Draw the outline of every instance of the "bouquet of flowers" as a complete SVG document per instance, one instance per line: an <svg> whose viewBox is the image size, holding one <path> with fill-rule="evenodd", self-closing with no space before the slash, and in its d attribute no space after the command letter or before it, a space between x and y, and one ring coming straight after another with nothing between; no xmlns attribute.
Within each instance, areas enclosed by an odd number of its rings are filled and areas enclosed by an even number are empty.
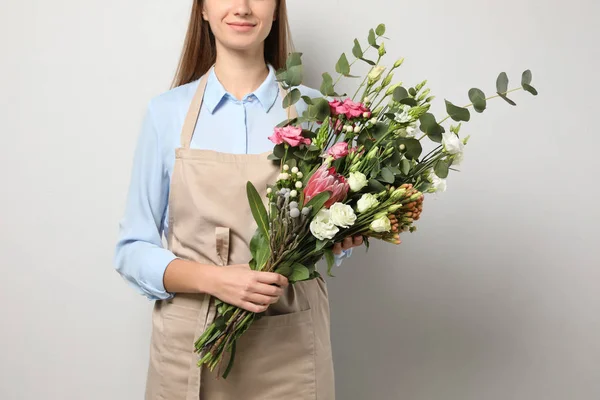
<svg viewBox="0 0 600 400"><path fill-rule="evenodd" d="M329 73L322 73L321 97L313 98L302 96L298 87L304 78L300 52L290 54L284 68L277 71L277 79L288 93L282 101L285 108L301 100L308 104L303 115L280 122L269 139L276 145L269 158L280 163L281 172L277 180L267 189L268 207L264 206L263 200L251 182L246 185L248 198L257 229L250 243L252 258L250 265L253 270L281 273L292 283L319 277L316 265L324 256L327 262L327 272L330 277L334 261L333 244L349 236L362 235L367 249L371 238L400 245L400 232L414 232L423 208L424 194L445 190L445 182L450 170L456 170L463 157L463 149L468 139L459 137L461 124L470 120L470 108L481 114L486 108L488 100L498 97L515 106L507 94L521 88L536 96L538 92L531 85L532 76L529 70L523 72L520 87L508 90L508 76L503 72L497 77L495 94L487 98L481 89L473 88L467 93L471 103L462 107L445 100L447 115L441 121L428 111L433 100L425 81L407 88L401 82L393 83L394 71L402 65L403 59L398 60L389 69L379 63L386 53L384 42L385 24L380 24L368 33L368 46L364 50L356 38L352 51L354 59L351 64L344 52L335 66L338 77L335 82ZM226 350L231 353L229 363L223 377L227 376L233 365L236 341L260 315L233 306L216 299L217 313L214 321L195 343L196 352L203 354L197 366L205 364L212 370L220 363ZM352 98L335 92L335 86L341 77L360 78L350 74L352 65L359 60L371 66ZM441 125L450 118L458 123L446 129ZM377 53L376 61L366 57L371 48ZM431 148L423 157L424 139Z"/></svg>

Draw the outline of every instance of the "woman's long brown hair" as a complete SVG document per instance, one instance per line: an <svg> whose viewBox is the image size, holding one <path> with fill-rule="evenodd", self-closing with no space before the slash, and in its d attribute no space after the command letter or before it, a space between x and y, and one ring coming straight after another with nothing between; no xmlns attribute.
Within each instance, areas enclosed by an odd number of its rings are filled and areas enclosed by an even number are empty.
<svg viewBox="0 0 600 400"><path fill-rule="evenodd" d="M196 80L206 73L216 60L216 51L215 38L210 28L209 23L202 18L202 12L204 0L194 0L189 24L181 56L172 87L176 87ZM276 70L285 66L288 53L293 49L287 15L286 0L277 0L277 16L273 23L271 31L265 41L264 51L265 61L271 64Z"/></svg>

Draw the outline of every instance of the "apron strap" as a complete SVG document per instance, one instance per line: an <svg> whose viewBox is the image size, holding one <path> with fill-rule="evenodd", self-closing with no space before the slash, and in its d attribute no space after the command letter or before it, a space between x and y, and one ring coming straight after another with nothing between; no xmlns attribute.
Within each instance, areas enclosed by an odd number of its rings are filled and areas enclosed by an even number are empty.
<svg viewBox="0 0 600 400"><path fill-rule="evenodd" d="M206 88L208 77L214 66L214 64L200 79L198 86L187 113L183 126L181 134L181 147L184 149L189 149L191 144L192 136L193 136L202 105L204 93ZM295 105L286 108L287 118L289 119L298 117L297 109ZM278 81L279 91L279 95L282 101L287 93ZM265 132L266 137L271 133Z"/></svg>

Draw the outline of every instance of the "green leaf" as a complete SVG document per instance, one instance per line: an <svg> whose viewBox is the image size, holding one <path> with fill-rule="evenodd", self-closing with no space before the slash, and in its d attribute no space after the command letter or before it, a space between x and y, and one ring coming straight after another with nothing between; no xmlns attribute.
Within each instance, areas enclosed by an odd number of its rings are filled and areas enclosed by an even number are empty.
<svg viewBox="0 0 600 400"><path fill-rule="evenodd" d="M434 171L436 175L440 178L444 179L447 178L449 170L449 164L448 160L444 159L439 159L436 163L434 167Z"/></svg>
<svg viewBox="0 0 600 400"><path fill-rule="evenodd" d="M527 84L527 85L531 84L532 78L532 74L530 70L525 70L522 75L521 84L523 85Z"/></svg>
<svg viewBox="0 0 600 400"><path fill-rule="evenodd" d="M268 215L261 197L256 189L252 183L253 182L247 181L247 195L252 214L256 222L258 227L267 240L269 239L269 230Z"/></svg>
<svg viewBox="0 0 600 400"><path fill-rule="evenodd" d="M509 82L506 72L501 72L498 77L496 84L497 92L502 93L506 93L508 89L508 82Z"/></svg>
<svg viewBox="0 0 600 400"><path fill-rule="evenodd" d="M469 90L468 94L469 98L472 103L474 107L475 111L480 113L482 112L486 109L487 101L486 103L486 98L484 92L477 88L473 88Z"/></svg>
<svg viewBox="0 0 600 400"><path fill-rule="evenodd" d="M294 52L289 54L286 60L286 68L288 69L292 67L302 65L302 63L301 59L302 53L300 52Z"/></svg>
<svg viewBox="0 0 600 400"><path fill-rule="evenodd" d="M403 144L407 147L404 153L405 157L409 159L414 160L418 159L422 152L422 146L419 140L414 138L400 138L396 140L397 147Z"/></svg>
<svg viewBox="0 0 600 400"><path fill-rule="evenodd" d="M302 84L303 78L303 65L298 65L290 67L287 71L287 78L286 80L290 87L291 86L298 86Z"/></svg>
<svg viewBox="0 0 600 400"><path fill-rule="evenodd" d="M250 242L250 248L252 256L253 256L252 261L254 261L254 266L253 270L262 271L268 260L271 252L269 243L264 236L261 231L257 229Z"/></svg>
<svg viewBox="0 0 600 400"><path fill-rule="evenodd" d="M373 128L372 136L376 139L378 140L387 133L388 127L388 125L382 122L378 121Z"/></svg>
<svg viewBox="0 0 600 400"><path fill-rule="evenodd" d="M285 154L285 144L283 143L276 145L274 148L273 154L280 159L284 158Z"/></svg>
<svg viewBox="0 0 600 400"><path fill-rule="evenodd" d="M322 83L320 88L320 92L325 96L333 96L334 91L333 84L333 80L329 73L326 72L322 74Z"/></svg>
<svg viewBox="0 0 600 400"><path fill-rule="evenodd" d="M331 194L329 191L325 191L321 193L320 193L312 198L311 198L309 202L304 205L307 207L312 206L311 217L314 217L320 210L327 201L330 198Z"/></svg>
<svg viewBox="0 0 600 400"><path fill-rule="evenodd" d="M305 103L309 105L312 104L312 100L309 96L303 95L305 96L301 96L301 97Z"/></svg>
<svg viewBox="0 0 600 400"><path fill-rule="evenodd" d="M319 251L323 249L329 242L329 240L323 240L317 239L316 244L315 250L318 252Z"/></svg>
<svg viewBox="0 0 600 400"><path fill-rule="evenodd" d="M331 271L334 265L334 256L332 248L325 250L324 254L327 262L327 272L328 276L333 277L335 276L331 273Z"/></svg>
<svg viewBox="0 0 600 400"><path fill-rule="evenodd" d="M427 135L433 142L441 143L442 139L442 133L444 132L444 128L436 122L434 114L428 113L424 113L420 118L421 125L420 128L421 131L427 134Z"/></svg>
<svg viewBox="0 0 600 400"><path fill-rule="evenodd" d="M315 119L319 121L324 121L330 114L330 109L329 104L327 100L323 98L313 98L313 104L308 106L308 113L310 117Z"/></svg>
<svg viewBox="0 0 600 400"><path fill-rule="evenodd" d="M376 29L376 34L379 36L381 36L385 34L386 29L385 24L379 24Z"/></svg>
<svg viewBox="0 0 600 400"><path fill-rule="evenodd" d="M368 43L373 47L378 49L379 47L376 42L376 38L375 33L373 29L370 29L369 32L368 39Z"/></svg>
<svg viewBox="0 0 600 400"><path fill-rule="evenodd" d="M410 171L411 164L408 159L404 158L400 163L400 169L403 175L408 175Z"/></svg>
<svg viewBox="0 0 600 400"><path fill-rule="evenodd" d="M301 93L299 89L295 88L287 94L283 100L282 104L283 108L287 108L296 103L301 97Z"/></svg>
<svg viewBox="0 0 600 400"><path fill-rule="evenodd" d="M459 107L453 104L447 100L445 100L446 108L447 111L451 118L456 121L466 121L466 122L470 120L470 113L468 109L467 108Z"/></svg>
<svg viewBox="0 0 600 400"><path fill-rule="evenodd" d="M289 278L292 272L292 268L288 265L286 264L282 264L276 268L274 272L282 275Z"/></svg>
<svg viewBox="0 0 600 400"><path fill-rule="evenodd" d="M306 280L310 277L310 272L307 267L301 264L297 263L295 263L292 267L292 272L289 278L290 282L296 282Z"/></svg>
<svg viewBox="0 0 600 400"><path fill-rule="evenodd" d="M535 88L528 84L524 83L522 86L524 90L525 90L535 96L539 93L537 91Z"/></svg>
<svg viewBox="0 0 600 400"><path fill-rule="evenodd" d="M398 102L399 102L404 99L409 97L408 91L404 88L401 86L397 86L394 90L392 95L394 100Z"/></svg>
<svg viewBox="0 0 600 400"><path fill-rule="evenodd" d="M337 72L345 76L349 74L350 72L350 67L346 56L343 52L335 66L336 73Z"/></svg>
<svg viewBox="0 0 600 400"><path fill-rule="evenodd" d="M512 100L508 98L505 94L498 92L497 94L508 103L513 106L516 106L516 103Z"/></svg>
<svg viewBox="0 0 600 400"><path fill-rule="evenodd" d="M402 104L408 105L412 107L414 107L418 105L418 103L416 99L408 97L408 98L403 99L399 102Z"/></svg>
<svg viewBox="0 0 600 400"><path fill-rule="evenodd" d="M360 60L361 60L372 66L375 66L376 64L375 62L369 59L367 59L363 57L361 57Z"/></svg>
<svg viewBox="0 0 600 400"><path fill-rule="evenodd" d="M385 167L381 169L381 175L383 180L388 183L393 184L395 180L395 177L393 173L391 172L389 168Z"/></svg>
<svg viewBox="0 0 600 400"><path fill-rule="evenodd" d="M269 160L278 161L276 160L281 160L281 158L276 156L275 154L269 154L267 158Z"/></svg>
<svg viewBox="0 0 600 400"><path fill-rule="evenodd" d="M386 190L385 186L377 180L375 179L370 179L368 182L368 187L374 191L376 192L380 192L384 190Z"/></svg>
<svg viewBox="0 0 600 400"><path fill-rule="evenodd" d="M354 39L354 46L352 50L352 54L357 58L359 59L362 58L363 54L359 41L356 39Z"/></svg>
<svg viewBox="0 0 600 400"><path fill-rule="evenodd" d="M414 95L415 97L417 93L415 89L411 87L408 91L410 95L414 97Z"/></svg>

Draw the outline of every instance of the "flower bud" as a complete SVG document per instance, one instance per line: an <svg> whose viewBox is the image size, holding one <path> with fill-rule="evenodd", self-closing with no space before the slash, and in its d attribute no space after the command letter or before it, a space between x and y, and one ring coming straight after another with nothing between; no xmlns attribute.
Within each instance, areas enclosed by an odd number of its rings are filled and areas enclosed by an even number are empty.
<svg viewBox="0 0 600 400"><path fill-rule="evenodd" d="M399 67L403 64L404 60L404 58L402 58L398 60L394 63L393 67L394 69Z"/></svg>
<svg viewBox="0 0 600 400"><path fill-rule="evenodd" d="M363 118L367 118L371 115L370 114L369 112L363 112Z"/></svg>
<svg viewBox="0 0 600 400"><path fill-rule="evenodd" d="M406 147L405 144L400 144L399 146L399 150L401 151L405 151Z"/></svg>
<svg viewBox="0 0 600 400"><path fill-rule="evenodd" d="M290 209L294 208L298 208L298 203L296 201L292 201L289 203L289 207ZM291 195L291 192L290 193Z"/></svg>
<svg viewBox="0 0 600 400"><path fill-rule="evenodd" d="M272 192L272 188L267 188L267 194L271 194Z"/></svg>
<svg viewBox="0 0 600 400"><path fill-rule="evenodd" d="M402 208L402 204L396 204L394 205L393 205L388 208L388 212L393 213L397 211L401 206Z"/></svg>
<svg viewBox="0 0 600 400"><path fill-rule="evenodd" d="M390 74L386 76L382 82L382 87L385 87L391 83L393 77L393 73L390 73Z"/></svg>
<svg viewBox="0 0 600 400"><path fill-rule="evenodd" d="M310 211L311 211L309 207L303 207L301 211L302 215L306 216L309 215Z"/></svg>
<svg viewBox="0 0 600 400"><path fill-rule="evenodd" d="M368 78L369 84L372 84L378 81L381 77L381 76L385 69L385 68L386 67L377 65L378 66L374 66L368 74Z"/></svg>
<svg viewBox="0 0 600 400"><path fill-rule="evenodd" d="M303 178L303 174L302 172L298 172L297 174L297 178L301 179Z"/></svg>
<svg viewBox="0 0 600 400"><path fill-rule="evenodd" d="M370 119L369 122L374 125L377 123L377 119L378 118L374 117Z"/></svg>
<svg viewBox="0 0 600 400"><path fill-rule="evenodd" d="M345 128L348 133L352 132L354 131L354 127L351 125L347 125L346 128Z"/></svg>
<svg viewBox="0 0 600 400"><path fill-rule="evenodd" d="M396 201L400 199L406 193L406 189L404 188L401 188L394 190L390 196L390 198L392 201ZM419 194L420 196L420 193Z"/></svg>
<svg viewBox="0 0 600 400"><path fill-rule="evenodd" d="M383 57L386 53L385 46L384 47L385 42L382 42L379 47L378 52L379 57Z"/></svg>
<svg viewBox="0 0 600 400"><path fill-rule="evenodd" d="M292 208L290 211L290 215L292 218L296 218L300 216L300 210L297 208Z"/></svg>
<svg viewBox="0 0 600 400"><path fill-rule="evenodd" d="M295 187L298 189L302 188L303 185L301 181L297 181L295 184Z"/></svg>
<svg viewBox="0 0 600 400"><path fill-rule="evenodd" d="M363 100L364 103L367 104L371 102L370 98L367 96L365 96Z"/></svg>
<svg viewBox="0 0 600 400"><path fill-rule="evenodd" d="M284 171L288 171L289 169L289 165L285 164L284 166L283 164L283 169Z"/></svg>
<svg viewBox="0 0 600 400"><path fill-rule="evenodd" d="M282 173L281 175L280 173L281 180L288 180L289 178L289 174L287 173Z"/></svg>
<svg viewBox="0 0 600 400"><path fill-rule="evenodd" d="M292 173L297 174L299 170L297 167L293 167L291 171Z"/></svg>
<svg viewBox="0 0 600 400"><path fill-rule="evenodd" d="M294 198L297 197L298 194L296 190L292 190L290 193L290 197Z"/></svg>
<svg viewBox="0 0 600 400"><path fill-rule="evenodd" d="M355 126L353 130L354 133L359 133L361 129L359 126Z"/></svg>

